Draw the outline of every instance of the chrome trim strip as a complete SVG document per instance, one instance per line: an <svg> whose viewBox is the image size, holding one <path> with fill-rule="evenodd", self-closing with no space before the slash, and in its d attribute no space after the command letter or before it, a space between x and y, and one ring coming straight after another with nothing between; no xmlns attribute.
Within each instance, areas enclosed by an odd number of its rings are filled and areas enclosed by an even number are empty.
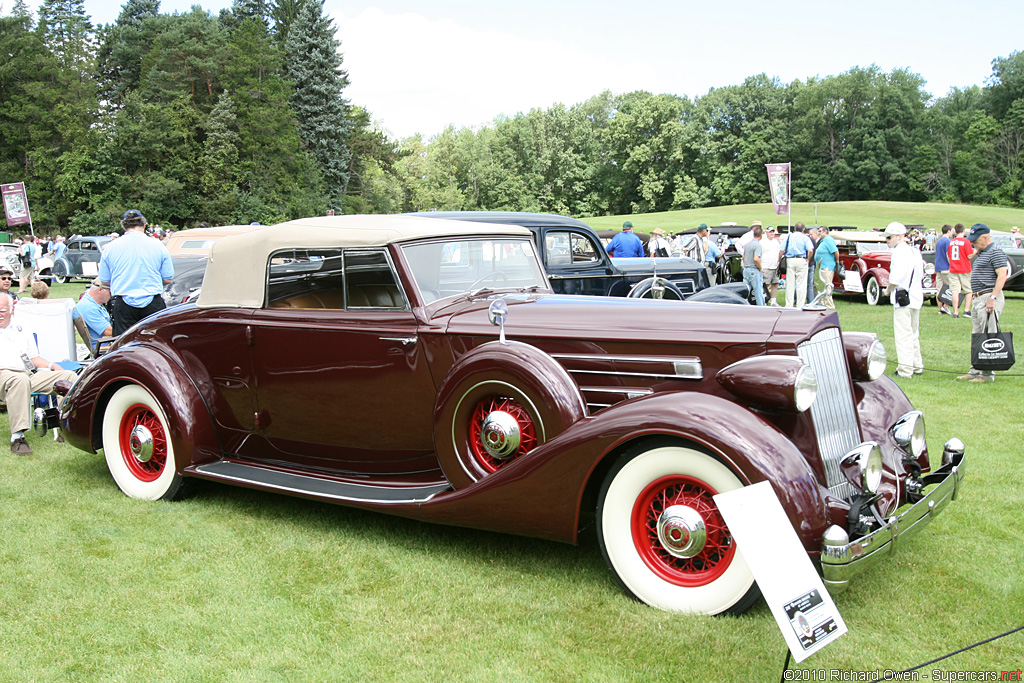
<svg viewBox="0 0 1024 683"><path fill-rule="evenodd" d="M633 394L633 393L646 395L654 393L652 388L633 388L611 387L580 387L581 392L596 392L628 394Z"/></svg>
<svg viewBox="0 0 1024 683"><path fill-rule="evenodd" d="M675 374L652 373L611 370L566 369L570 373L644 377L658 379L686 379L699 380L703 379L702 361L699 357L651 356L618 356L591 354L555 354L550 355L560 361L571 360L587 362L615 362L649 364L672 364Z"/></svg>
<svg viewBox="0 0 1024 683"><path fill-rule="evenodd" d="M841 470L841 463L844 456L861 444L860 431L850 386L851 380L839 328L827 328L798 346L797 352L799 357L814 369L819 383L817 398L809 409L814 424L818 450L824 465L827 486L834 495L846 499L858 493L857 487L846 479Z"/></svg>
<svg viewBox="0 0 1024 683"><path fill-rule="evenodd" d="M965 474L963 453L956 455L952 462L921 478L922 486L937 485L922 498L901 514L890 517L882 528L845 545L835 546L822 545L821 564L824 581L830 592L834 594L844 591L853 577L874 566L896 551L897 545L921 531L948 503L956 498L960 484Z"/></svg>

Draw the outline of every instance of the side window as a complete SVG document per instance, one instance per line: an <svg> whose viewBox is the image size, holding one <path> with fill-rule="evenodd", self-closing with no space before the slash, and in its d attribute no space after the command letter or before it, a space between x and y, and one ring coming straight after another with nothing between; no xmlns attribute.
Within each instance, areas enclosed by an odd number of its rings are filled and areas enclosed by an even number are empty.
<svg viewBox="0 0 1024 683"><path fill-rule="evenodd" d="M77 250L81 248L81 244L77 241L74 241L67 244L67 249L70 250Z"/></svg>
<svg viewBox="0 0 1024 683"><path fill-rule="evenodd" d="M567 231L560 231L548 230L545 235L545 264L548 266L563 266L573 262L570 239L571 234Z"/></svg>
<svg viewBox="0 0 1024 683"><path fill-rule="evenodd" d="M578 264L585 263L592 263L601 261L593 241L587 236L579 233L571 233L571 249L573 262Z"/></svg>
<svg viewBox="0 0 1024 683"><path fill-rule="evenodd" d="M91 242L82 242L76 244L77 247L84 251L96 251L96 245Z"/></svg>
<svg viewBox="0 0 1024 683"><path fill-rule="evenodd" d="M273 253L268 264L267 305L272 308L315 309L334 309L339 310L344 308L345 294L341 249L322 249L318 250L288 249Z"/></svg>
<svg viewBox="0 0 1024 683"><path fill-rule="evenodd" d="M347 309L407 309L407 303L386 254L383 250L348 250L345 254L345 279L348 290ZM451 261L458 260L461 255L453 252L441 256Z"/></svg>

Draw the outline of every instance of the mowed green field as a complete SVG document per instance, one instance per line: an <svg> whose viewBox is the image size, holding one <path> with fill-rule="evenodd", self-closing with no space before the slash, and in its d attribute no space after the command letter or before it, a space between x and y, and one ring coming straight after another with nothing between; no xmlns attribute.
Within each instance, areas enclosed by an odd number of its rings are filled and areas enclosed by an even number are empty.
<svg viewBox="0 0 1024 683"><path fill-rule="evenodd" d="M202 482L183 502L153 503L128 499L113 485L102 457L32 435L33 457L0 453L0 681L324 681L666 681L778 681L786 653L784 641L763 600L742 617L704 617L662 613L628 599L611 579L591 531L578 547L417 522L299 499ZM898 383L925 414L933 462L948 437L959 436L968 446L968 472L960 498L886 564L861 577L835 601L851 632L796 668L812 670L795 680L855 680L830 673L903 670L1024 623L1024 498L1021 487L1024 390L1024 363L992 384L966 384L952 378L967 368L970 325L925 307L921 317L925 375ZM935 671L1017 671L1024 662L1024 633L1018 633L925 668L931 681ZM891 308L837 296L838 315L845 329L877 332L893 356ZM1024 312L1024 295L1011 294L1004 319L1011 330ZM56 294L76 296L83 284L58 287ZM7 438L7 420L0 416L0 438Z"/></svg>
<svg viewBox="0 0 1024 683"><path fill-rule="evenodd" d="M875 202L833 202L829 203L793 203L791 222L801 221L808 225L853 226L863 229L883 227L892 221L938 229L945 224L962 223L969 228L974 223L985 223L994 230L1008 231L1012 226L1024 227L1024 209L930 203ZM625 216L596 217L583 219L597 230L621 227L624 220L630 220L638 231L648 232L657 226L667 231L677 231L695 227L702 222L712 226L728 222L747 225L754 220L760 220L765 225L787 225L790 219L785 215L777 216L771 204L766 203Z"/></svg>

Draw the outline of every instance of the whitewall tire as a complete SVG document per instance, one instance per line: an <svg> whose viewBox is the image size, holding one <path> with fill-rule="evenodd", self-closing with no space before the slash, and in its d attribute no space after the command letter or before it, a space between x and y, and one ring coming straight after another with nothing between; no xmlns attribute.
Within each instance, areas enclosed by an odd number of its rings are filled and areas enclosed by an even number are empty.
<svg viewBox="0 0 1024 683"><path fill-rule="evenodd" d="M632 597L657 608L669 611L702 614L745 611L760 597L752 574L739 552L711 496L742 487L743 483L729 468L711 456L688 447L683 442L665 439L643 444L626 453L613 467L604 481L598 503L598 536L604 556L617 581Z"/></svg>
<svg viewBox="0 0 1024 683"><path fill-rule="evenodd" d="M148 500L172 499L178 496L183 478L177 473L173 447L167 426L168 422L160 405L147 390L137 384L128 384L118 389L107 404L102 423L102 440L105 459L109 470L118 487L129 497Z"/></svg>

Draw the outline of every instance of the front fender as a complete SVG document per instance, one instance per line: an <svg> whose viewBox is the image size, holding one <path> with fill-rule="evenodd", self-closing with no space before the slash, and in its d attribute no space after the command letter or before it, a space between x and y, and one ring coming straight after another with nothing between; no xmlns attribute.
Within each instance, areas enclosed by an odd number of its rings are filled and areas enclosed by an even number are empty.
<svg viewBox="0 0 1024 683"><path fill-rule="evenodd" d="M746 484L769 480L807 550L820 550L820 539L829 522L820 486L805 458L787 437L761 415L722 398L695 393L672 392L655 394L620 403L572 425L562 434L504 468L456 492L439 495L420 508L426 521L464 525L467 519L473 520L472 526L488 530L547 538L564 542L576 543L583 503L590 488L599 485L606 471L627 446L646 436L673 436L692 443L728 464Z"/></svg>
<svg viewBox="0 0 1024 683"><path fill-rule="evenodd" d="M180 471L187 466L219 457L221 451L209 410L195 385L182 368L174 359L152 347L134 343L102 357L86 368L61 407L61 427L66 440L79 449L94 453L102 447L102 421L105 408L112 394L123 384L134 383L146 388L160 404L167 418L170 436L177 458L176 468Z"/></svg>

